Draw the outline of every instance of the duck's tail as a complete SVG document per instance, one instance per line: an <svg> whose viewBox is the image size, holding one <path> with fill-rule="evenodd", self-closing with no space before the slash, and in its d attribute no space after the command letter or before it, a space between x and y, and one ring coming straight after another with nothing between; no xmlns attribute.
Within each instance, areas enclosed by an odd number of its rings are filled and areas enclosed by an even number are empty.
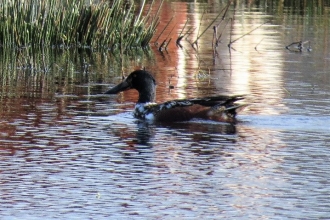
<svg viewBox="0 0 330 220"><path fill-rule="evenodd" d="M244 110L248 105L249 104L238 104L228 107L225 108L224 112L231 117L233 117L234 118L237 114L238 113Z"/></svg>
<svg viewBox="0 0 330 220"><path fill-rule="evenodd" d="M229 103L231 104L225 105L221 104L211 107L207 114L210 119L219 121L228 122L236 122L236 115L246 107L249 105L247 104L235 104Z"/></svg>

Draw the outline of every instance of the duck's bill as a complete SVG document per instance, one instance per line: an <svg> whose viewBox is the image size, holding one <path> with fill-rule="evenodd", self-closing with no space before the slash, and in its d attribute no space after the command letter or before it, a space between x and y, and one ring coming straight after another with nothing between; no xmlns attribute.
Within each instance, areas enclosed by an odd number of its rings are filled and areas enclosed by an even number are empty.
<svg viewBox="0 0 330 220"><path fill-rule="evenodd" d="M124 91L128 89L130 89L130 85L125 81L123 81L123 82L112 88L104 93L105 94L116 94L122 91Z"/></svg>

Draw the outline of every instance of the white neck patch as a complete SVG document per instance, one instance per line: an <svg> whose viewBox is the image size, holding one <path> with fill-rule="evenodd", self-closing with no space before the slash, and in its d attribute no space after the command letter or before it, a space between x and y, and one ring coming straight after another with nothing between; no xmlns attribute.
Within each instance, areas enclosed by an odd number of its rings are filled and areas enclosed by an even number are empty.
<svg viewBox="0 0 330 220"><path fill-rule="evenodd" d="M137 118L149 120L154 120L155 118L154 113L152 112L150 107L158 104L151 102L147 102L149 103L138 103L135 105L134 116Z"/></svg>

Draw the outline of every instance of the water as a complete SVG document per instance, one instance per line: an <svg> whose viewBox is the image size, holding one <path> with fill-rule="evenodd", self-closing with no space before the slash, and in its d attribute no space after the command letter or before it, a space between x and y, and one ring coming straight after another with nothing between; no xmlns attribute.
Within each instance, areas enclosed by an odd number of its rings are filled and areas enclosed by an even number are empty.
<svg viewBox="0 0 330 220"><path fill-rule="evenodd" d="M90 54L71 51L45 56L45 63L52 63L46 71L43 65L25 69L21 65L28 61L19 58L19 70L2 60L2 68L15 74L15 79L8 77L3 70L0 115L0 159L1 219L223 219L327 219L330 213L330 186L328 174L330 170L329 149L329 91L329 5L301 8L297 6L268 1L248 4L238 1L228 11L228 17L235 17L231 39L236 39L255 28L256 30L233 43L230 52L227 46L230 38L229 26L224 28L222 40L215 54L211 47L212 29L200 38L198 52L188 43L197 37L197 29L182 42L182 50L173 43L188 18L187 28L199 26L203 11L207 9L201 28L205 27L225 5L221 3L165 2L160 31L174 15L175 19L158 41L162 41L166 35L173 38L168 50L160 53L154 45L151 51L124 57L123 68L126 73L142 65L153 71L158 84L157 101L224 93L231 94L248 94L247 101L251 105L238 116L239 121L236 125L200 120L171 124L149 124L137 121L131 113L138 94L132 90L119 95L106 96L101 94L107 87L120 81L120 59L108 53L95 52ZM284 47L299 40L311 42L312 51L308 51L308 43L302 51L289 51ZM5 59L14 63L12 55Z"/></svg>

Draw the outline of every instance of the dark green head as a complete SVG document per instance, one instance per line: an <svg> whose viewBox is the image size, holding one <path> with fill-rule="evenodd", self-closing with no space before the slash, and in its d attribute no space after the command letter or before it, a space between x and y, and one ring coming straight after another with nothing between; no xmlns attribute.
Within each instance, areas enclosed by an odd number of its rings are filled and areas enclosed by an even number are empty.
<svg viewBox="0 0 330 220"><path fill-rule="evenodd" d="M125 80L111 89L105 92L105 94L116 94L122 91L128 90L131 89L136 89L139 93L139 98L138 103L154 102L156 90L156 82L152 75L148 71L142 70L136 70L131 73Z"/></svg>

